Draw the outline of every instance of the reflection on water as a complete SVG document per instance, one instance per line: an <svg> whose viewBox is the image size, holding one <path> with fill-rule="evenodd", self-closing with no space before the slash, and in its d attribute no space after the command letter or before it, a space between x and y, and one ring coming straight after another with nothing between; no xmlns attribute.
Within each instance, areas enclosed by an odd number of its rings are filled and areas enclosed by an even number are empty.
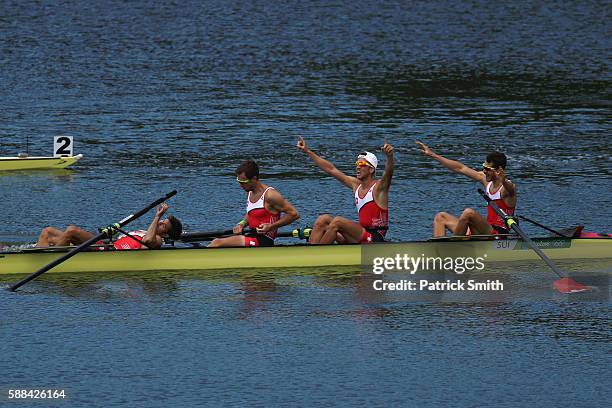
<svg viewBox="0 0 612 408"><path fill-rule="evenodd" d="M353 294L356 304L373 305L412 302L450 303L462 302L471 303L475 302L494 303L521 301L545 302L550 301L583 301L590 300L609 301L610 279L612 275L612 259L592 259L586 263L581 260L560 260L555 263L562 271L581 283L599 288L591 294L560 295L552 289L552 282L559 278L540 261L500 262L489 264L485 270L456 274L451 271L429 271L419 270L413 274L394 272L377 275L360 271L360 267L346 266L331 266L314 269L310 268L261 269L168 271L46 274L21 289L30 294L36 293L96 299L114 297L121 298L166 299L181 295L191 284L200 283L215 286L231 286L244 297L245 302L255 304L275 299L275 294L291 295L292 290L304 288L331 289ZM376 282L410 282L460 282L495 283L484 285L479 289L471 292L450 290L446 287L434 288L424 285L417 290L380 290L382 284ZM2 275L0 281L8 284L20 276Z"/></svg>
<svg viewBox="0 0 612 408"><path fill-rule="evenodd" d="M12 183L21 183L27 180L32 180L38 183L42 184L55 181L62 182L68 182L74 180L75 169L64 168L66 169L39 169L27 170L5 171L0 171L0 179L3 183L2 185L8 186Z"/></svg>
<svg viewBox="0 0 612 408"><path fill-rule="evenodd" d="M412 380L418 387L448 387L444 379L454 367L473 366L470 381L492 381L503 384L502 378L512 378L513 383L523 384L523 379L514 372L520 367L542 378L538 385L547 389L571 379L560 377L548 383L549 353L562 355L565 369L580 370L587 354L595 380L606 368L604 350L612 339L610 332L609 297L592 299L582 295L556 296L549 285L554 277L539 263L525 263L515 267L511 264L491 266L485 273L506 281L508 293L501 298L460 299L440 292L422 299L372 291L372 275L362 275L357 267L273 270L269 269L131 273L48 274L13 293L0 289L0 303L7 306L1 319L4 335L27 345L30 352L54 351L54 356L72 367L80 365L85 371L76 380L61 368L49 369L68 379L66 385L76 393L75 400L88 400L94 388L121 387L111 376L102 383L90 379L88 372L115 372L120 365L122 380L144 377L166 390L165 379L156 380L161 373L187 389L221 390L244 401L223 383L238 376L244 389L259 389L247 379L264 370L286 393L308 400L307 388L334 384L325 396L337 395L350 400L355 391L342 378L382 375L398 387L406 366L418 370L420 375ZM29 380L48 381L48 377L39 373L41 364L18 358L20 370ZM590 263L589 270L610 279L610 260ZM561 261L563 270L584 270L584 266ZM295 373L292 378L276 377L274 367ZM15 279L5 276L0 279L4 288ZM35 327L36 341L31 340L28 328ZM496 390L511 396L511 387ZM464 396L458 400L475 402L474 397ZM367 395L383 398L373 389ZM584 381L573 386L585 388ZM187 401L181 394L176 400Z"/></svg>

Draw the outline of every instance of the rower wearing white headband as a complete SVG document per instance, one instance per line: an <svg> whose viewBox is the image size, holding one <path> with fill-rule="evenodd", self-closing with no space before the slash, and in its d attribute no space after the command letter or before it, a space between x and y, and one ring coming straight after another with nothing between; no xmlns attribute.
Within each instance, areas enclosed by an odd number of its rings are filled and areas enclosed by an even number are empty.
<svg viewBox="0 0 612 408"><path fill-rule="evenodd" d="M300 137L297 144L298 148L310 157L317 166L346 186L352 189L359 217L359 223L340 216L333 216L329 214L320 215L315 222L309 240L309 244L330 244L335 241L339 243L367 243L384 241L384 237L388 228L388 196L393 174L393 146L387 143L383 145L381 150L385 153L387 159L384 173L380 179L375 178L378 161L377 157L371 152L364 152L358 155L356 162L356 176L349 176L339 170L330 162L322 158L307 147L304 139Z"/></svg>

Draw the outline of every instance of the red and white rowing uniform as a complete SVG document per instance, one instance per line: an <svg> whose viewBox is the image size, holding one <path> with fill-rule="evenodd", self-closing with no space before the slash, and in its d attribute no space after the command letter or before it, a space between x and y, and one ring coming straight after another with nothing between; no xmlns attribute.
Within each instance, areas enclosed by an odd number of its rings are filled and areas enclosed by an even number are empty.
<svg viewBox="0 0 612 408"><path fill-rule="evenodd" d="M113 246L118 250L123 250L142 249L143 245L141 243L126 235L120 235L118 239L113 242ZM130 231L129 234L141 240L145 236L147 231L143 230L137 230L135 231Z"/></svg>
<svg viewBox="0 0 612 408"><path fill-rule="evenodd" d="M515 211L515 207L509 207L501 197L501 191L503 188L503 183L500 187L494 194L490 192L493 183L492 181L488 183L486 189L486 193L489 198L501 209L504 214L509 215L513 215ZM489 204L487 210L487 220L496 233L508 233L509 231L505 224L504 219L497 214Z"/></svg>
<svg viewBox="0 0 612 408"><path fill-rule="evenodd" d="M251 201L252 192L249 191L247 199L247 213L248 225L250 229L255 230L260 224L272 224L280 219L280 213L274 213L268 210L265 205L265 198L267 191L274 188L268 187L262 194L258 200L254 202ZM277 233L276 228L262 235L258 234L249 235L245 235L245 246L272 246Z"/></svg>
<svg viewBox="0 0 612 408"><path fill-rule="evenodd" d="M373 195L373 190L377 183L374 183L368 190L364 197L360 197L359 192L362 186L359 186L355 191L355 202L359 217L359 224L366 229L361 238L360 243L367 243L384 241L384 237L388 227L388 209L381 208L375 201Z"/></svg>
<svg viewBox="0 0 612 408"><path fill-rule="evenodd" d="M121 234L116 241L112 243L113 247L118 250L124 250L141 249L144 247L141 243L126 235ZM141 240L145 236L147 231L143 230L137 230L135 231L130 231L129 234ZM105 244L101 240L95 243L99 245ZM100 250L106 250L105 246L97 249Z"/></svg>

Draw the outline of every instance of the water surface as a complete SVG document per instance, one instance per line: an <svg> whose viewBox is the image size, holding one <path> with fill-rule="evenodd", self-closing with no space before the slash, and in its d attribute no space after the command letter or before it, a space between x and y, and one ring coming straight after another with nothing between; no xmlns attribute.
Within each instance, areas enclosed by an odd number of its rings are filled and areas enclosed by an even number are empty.
<svg viewBox="0 0 612 408"><path fill-rule="evenodd" d="M391 240L424 239L431 235L431 220L439 209L458 214L465 207L485 209L473 183L452 174L418 153L414 142L420 139L442 154L478 168L490 150L502 149L509 157L508 174L518 185L520 213L556 228L581 224L594 231L611 231L610 180L612 173L610 126L610 8L608 2L513 2L509 4L400 1L272 2L248 2L44 2L8 2L0 6L0 72L0 157L26 150L27 136L31 155L50 154L52 135L68 134L75 137L75 152L86 156L73 170L1 174L0 179L4 218L0 224L0 242L34 241L42 226L76 224L93 230L118 220L173 189L179 190L170 207L191 231L225 229L243 216L244 195L233 180L233 169L246 157L259 161L266 182L278 188L301 212L300 226L310 225L322 211L355 218L352 194L317 169L294 147L298 136L344 171L352 172L356 154L365 149L377 151L386 139L396 147L396 167L390 202ZM48 276L13 295L1 290L0 387L66 387L72 406L288 405L535 406L601 406L609 400L610 302L602 298L557 297L550 290L551 275L541 263L529 263L490 271L517 280L512 295L500 302L411 301L389 297L364 297L357 271L268 271L204 273ZM570 271L609 272L609 264L561 264ZM524 223L529 234L544 233Z"/></svg>

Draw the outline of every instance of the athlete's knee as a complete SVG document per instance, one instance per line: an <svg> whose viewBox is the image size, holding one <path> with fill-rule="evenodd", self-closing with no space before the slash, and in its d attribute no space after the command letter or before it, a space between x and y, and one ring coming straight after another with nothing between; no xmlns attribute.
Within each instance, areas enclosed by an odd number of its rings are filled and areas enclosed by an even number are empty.
<svg viewBox="0 0 612 408"><path fill-rule="evenodd" d="M45 227L41 230L40 237L43 238L48 237L50 235L50 231L54 228L50 227Z"/></svg>
<svg viewBox="0 0 612 408"><path fill-rule="evenodd" d="M66 237L67 236L70 239L78 235L82 230L78 227L74 225L70 225L65 229L64 233Z"/></svg>
<svg viewBox="0 0 612 408"><path fill-rule="evenodd" d="M439 212L435 215L434 219L434 223L443 223L447 221L449 217L449 214L446 212Z"/></svg>
<svg viewBox="0 0 612 408"><path fill-rule="evenodd" d="M222 243L222 240L218 238L216 238L207 246L210 247L220 247Z"/></svg>
<svg viewBox="0 0 612 408"><path fill-rule="evenodd" d="M321 214L315 221L313 225L313 228L317 228L318 229L327 227L333 219L331 215L329 214Z"/></svg>
<svg viewBox="0 0 612 408"><path fill-rule="evenodd" d="M337 229L343 224L345 219L343 217L337 216L333 218L330 223L330 227Z"/></svg>
<svg viewBox="0 0 612 408"><path fill-rule="evenodd" d="M474 209L470 208L466 208L462 213L460 218L470 220L474 218L478 213Z"/></svg>
<svg viewBox="0 0 612 408"><path fill-rule="evenodd" d="M345 218L338 216L337 216L333 218L328 227L328 230L332 230L337 232L341 231L346 224L347 220Z"/></svg>

